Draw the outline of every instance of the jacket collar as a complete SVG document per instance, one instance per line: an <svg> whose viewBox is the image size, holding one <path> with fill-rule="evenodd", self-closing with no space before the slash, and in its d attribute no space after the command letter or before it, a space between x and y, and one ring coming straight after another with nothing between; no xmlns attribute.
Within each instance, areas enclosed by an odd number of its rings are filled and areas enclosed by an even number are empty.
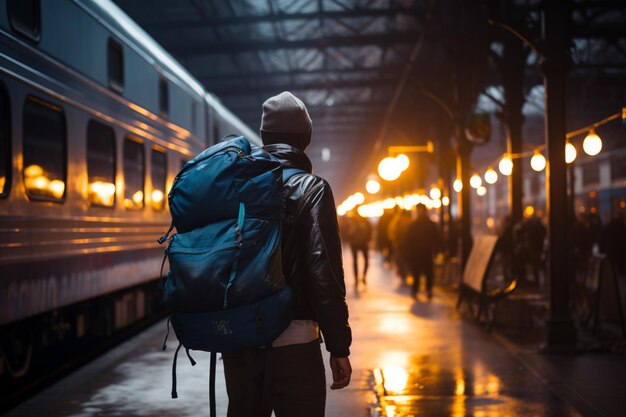
<svg viewBox="0 0 626 417"><path fill-rule="evenodd" d="M310 173L312 172L312 163L306 154L299 149L286 144L272 144L264 146L263 149L279 160L284 168L296 168L301 169Z"/></svg>

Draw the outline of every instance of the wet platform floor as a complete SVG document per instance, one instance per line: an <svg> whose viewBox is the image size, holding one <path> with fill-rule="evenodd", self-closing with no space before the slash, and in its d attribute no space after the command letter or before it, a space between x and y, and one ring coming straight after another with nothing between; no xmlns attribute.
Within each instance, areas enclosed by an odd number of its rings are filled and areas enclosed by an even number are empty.
<svg viewBox="0 0 626 417"><path fill-rule="evenodd" d="M461 319L455 310L453 295L440 290L435 291L435 297L430 301L421 293L416 301L409 296L409 288L402 285L392 272L383 268L378 257L373 257L368 275L368 286L355 291L350 266L350 254L346 252L346 282L354 339L351 358L354 371L352 384L344 390L328 392L326 415L331 417L356 416L551 416L614 415L611 408L599 413L595 407L567 396L560 379L548 379L537 369L542 368L541 359L529 354L536 361L532 367L524 357L524 352L515 352L469 321ZM52 417L133 416L208 416L208 354L196 351L193 356L199 364L192 368L183 353L179 358L178 373L178 400L170 399L171 369L175 340L171 340L167 352L160 351L166 324L159 323L89 364L6 414L7 417L39 416ZM227 404L221 365L218 360L218 415L225 416ZM619 403L625 388L618 383L608 395L618 395L613 404ZM330 386L330 376L327 364L327 379Z"/></svg>

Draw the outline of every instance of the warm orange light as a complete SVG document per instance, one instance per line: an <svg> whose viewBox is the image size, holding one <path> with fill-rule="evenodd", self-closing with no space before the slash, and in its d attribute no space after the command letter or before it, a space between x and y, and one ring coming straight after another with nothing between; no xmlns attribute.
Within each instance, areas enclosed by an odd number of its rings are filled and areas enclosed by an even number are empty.
<svg viewBox="0 0 626 417"><path fill-rule="evenodd" d="M449 206L450 202L450 201L449 197L445 196L441 199L441 201L443 206Z"/></svg>
<svg viewBox="0 0 626 417"><path fill-rule="evenodd" d="M589 133L585 138L583 142L583 149L588 155L593 156L599 154L602 149L603 144L601 139L592 128Z"/></svg>
<svg viewBox="0 0 626 417"><path fill-rule="evenodd" d="M410 161L407 155L403 154L398 154L395 158L399 168L402 172L406 171L409 167L410 165Z"/></svg>
<svg viewBox="0 0 626 417"><path fill-rule="evenodd" d="M485 173L484 176L485 181L489 184L494 184L498 181L498 176L495 170L491 167L489 167Z"/></svg>
<svg viewBox="0 0 626 417"><path fill-rule="evenodd" d="M441 190L437 187L433 187L430 191L430 193L429 194L431 199L436 200L441 198Z"/></svg>
<svg viewBox="0 0 626 417"><path fill-rule="evenodd" d="M6 181L6 177L4 176L0 176L0 193L4 192L4 189Z"/></svg>
<svg viewBox="0 0 626 417"><path fill-rule="evenodd" d="M461 180L460 179L456 179L453 184L453 188L456 193L461 192L463 188L463 184Z"/></svg>
<svg viewBox="0 0 626 417"><path fill-rule="evenodd" d="M532 215L536 212L535 211L534 207L529 205L524 210L524 216L528 218L534 216Z"/></svg>
<svg viewBox="0 0 626 417"><path fill-rule="evenodd" d="M42 167L34 164L29 166L24 169L24 176L28 178L32 178L36 177L43 176L44 172Z"/></svg>
<svg viewBox="0 0 626 417"><path fill-rule="evenodd" d="M471 187L478 189L482 184L482 181L480 176L476 173L474 173L470 179L470 183Z"/></svg>
<svg viewBox="0 0 626 417"><path fill-rule="evenodd" d="M59 199L63 197L65 189L65 184L63 181L59 180L54 180L49 183L48 188L51 193L53 197Z"/></svg>
<svg viewBox="0 0 626 417"><path fill-rule="evenodd" d="M546 160L544 156L537 150L535 150L533 155L530 161L531 168L535 171L539 172L546 168Z"/></svg>
<svg viewBox="0 0 626 417"><path fill-rule="evenodd" d="M91 203L101 205L108 206L112 206L114 203L115 192L116 190L115 185L112 183L101 181L94 181L89 184L88 189L88 193L89 199Z"/></svg>
<svg viewBox="0 0 626 417"><path fill-rule="evenodd" d="M498 167L501 174L506 176L510 176L512 173L513 167L513 163L509 155L504 155L499 162L499 163Z"/></svg>
<svg viewBox="0 0 626 417"><path fill-rule="evenodd" d="M569 142L567 142L566 145L565 151L565 155L566 163L570 164L574 162L577 156L577 151L575 147Z"/></svg>
<svg viewBox="0 0 626 417"><path fill-rule="evenodd" d="M386 157L379 163L378 168L378 172L381 178L387 181L393 181L399 178L402 172L401 168L398 163L397 159L392 157Z"/></svg>
<svg viewBox="0 0 626 417"><path fill-rule="evenodd" d="M376 194L380 191L381 187L380 183L378 181L374 180L368 180L366 184L366 191L370 194Z"/></svg>

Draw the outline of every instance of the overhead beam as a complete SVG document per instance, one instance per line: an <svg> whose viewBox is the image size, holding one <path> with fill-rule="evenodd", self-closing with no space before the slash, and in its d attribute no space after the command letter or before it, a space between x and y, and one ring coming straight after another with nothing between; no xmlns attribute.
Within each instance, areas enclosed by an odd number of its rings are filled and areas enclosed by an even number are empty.
<svg viewBox="0 0 626 417"><path fill-rule="evenodd" d="M263 84L249 86L244 85L234 86L230 86L223 88L216 88L217 86L210 87L211 92L221 97L225 97L237 95L252 95L278 92L288 90L294 91L313 90L340 89L373 88L387 86L396 84L397 80L393 78L381 78L374 80L356 80L320 81L301 83Z"/></svg>
<svg viewBox="0 0 626 417"><path fill-rule="evenodd" d="M319 68L310 70L302 69L296 69L289 71L261 72L260 71L252 72L233 73L208 75L204 76L197 76L196 78L203 83L209 84L213 82L234 81L239 81L242 79L253 79L256 81L264 81L272 78L285 77L316 75L327 75L331 76L340 75L353 75L376 74L383 72L387 74L399 73L404 66L395 65L393 66L385 66L350 68L329 69Z"/></svg>
<svg viewBox="0 0 626 417"><path fill-rule="evenodd" d="M195 56L218 54L226 54L288 49L321 49L331 47L387 46L401 44L413 44L421 33L417 31L405 31L380 34L375 34L356 36L332 36L309 39L285 40L267 40L222 42L215 44L201 43L191 44L191 42L182 43L166 44L165 48L179 58L187 58Z"/></svg>
<svg viewBox="0 0 626 417"><path fill-rule="evenodd" d="M199 20L179 20L172 22L162 22L146 23L145 25L148 31L158 31L163 32L174 31L178 31L182 29L193 29L225 26L280 22L298 20L323 19L333 20L338 19L373 18L388 18L400 15L417 18L425 9L415 8L382 8L372 9L356 8L351 10L303 12L295 13L285 13L281 11L275 13L259 15L233 16L227 16L210 18Z"/></svg>

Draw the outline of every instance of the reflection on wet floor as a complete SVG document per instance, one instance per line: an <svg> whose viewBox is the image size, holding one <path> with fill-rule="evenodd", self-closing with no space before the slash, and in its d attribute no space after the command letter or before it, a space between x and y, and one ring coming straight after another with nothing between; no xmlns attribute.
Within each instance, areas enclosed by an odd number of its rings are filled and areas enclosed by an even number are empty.
<svg viewBox="0 0 626 417"><path fill-rule="evenodd" d="M388 417L429 416L575 416L580 415L550 391L547 385L520 364L512 355L481 329L471 323L462 321L455 310L453 296L437 290L434 299L429 301L423 293L415 300L409 297L409 288L389 271L381 267L380 260L376 257L372 266L369 288L357 294L353 292L349 300L353 330L355 336L352 359L355 368L369 366L376 399L371 409L371 415ZM353 282L352 277L347 277L346 282ZM331 416L344 415L328 412Z"/></svg>

